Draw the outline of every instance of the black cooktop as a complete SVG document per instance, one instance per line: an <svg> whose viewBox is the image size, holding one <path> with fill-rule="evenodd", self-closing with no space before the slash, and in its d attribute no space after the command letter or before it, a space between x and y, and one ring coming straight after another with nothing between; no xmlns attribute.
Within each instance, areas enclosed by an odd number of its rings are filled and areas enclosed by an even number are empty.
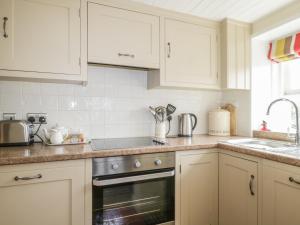
<svg viewBox="0 0 300 225"><path fill-rule="evenodd" d="M104 150L116 149L129 148L134 148L152 146L159 146L168 144L164 141L156 139L152 137L135 137L131 138L122 138L102 139L92 139L91 143L92 149L93 151Z"/></svg>

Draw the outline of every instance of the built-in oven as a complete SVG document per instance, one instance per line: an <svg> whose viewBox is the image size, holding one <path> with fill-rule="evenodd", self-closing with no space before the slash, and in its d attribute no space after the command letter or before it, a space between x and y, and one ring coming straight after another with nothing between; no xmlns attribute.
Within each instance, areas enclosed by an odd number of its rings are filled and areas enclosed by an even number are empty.
<svg viewBox="0 0 300 225"><path fill-rule="evenodd" d="M174 168L175 162L175 156L173 152L170 153L148 154L119 157L97 158L93 159L93 225L155 225L159 224L168 225L174 225L175 209L175 172Z"/></svg>

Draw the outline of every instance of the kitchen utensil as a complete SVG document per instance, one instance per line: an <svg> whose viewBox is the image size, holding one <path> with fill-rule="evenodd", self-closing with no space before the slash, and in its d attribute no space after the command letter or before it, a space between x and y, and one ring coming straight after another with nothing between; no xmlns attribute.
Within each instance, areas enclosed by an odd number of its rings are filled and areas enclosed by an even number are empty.
<svg viewBox="0 0 300 225"><path fill-rule="evenodd" d="M160 121L163 121L161 122L166 121L167 117L167 111L165 107L161 107L159 111L160 116L161 115L162 120Z"/></svg>
<svg viewBox="0 0 300 225"><path fill-rule="evenodd" d="M179 131L178 135L180 136L187 137L191 137L193 134L193 132L197 124L197 118L195 114L189 113L183 113L178 116L179 126ZM193 121L194 119L194 123Z"/></svg>
<svg viewBox="0 0 300 225"><path fill-rule="evenodd" d="M25 145L29 145L33 143L34 142L33 127L31 124L26 121L20 120L2 120L4 121L0 121L0 146L10 146Z"/></svg>
<svg viewBox="0 0 300 225"><path fill-rule="evenodd" d="M157 117L156 113L155 108L154 108L151 106L149 106L149 109L155 120L156 121L157 121Z"/></svg>
<svg viewBox="0 0 300 225"><path fill-rule="evenodd" d="M162 106L158 106L160 107L156 107L155 110L157 117L157 119L161 122L165 121L166 119L166 108Z"/></svg>
<svg viewBox="0 0 300 225"><path fill-rule="evenodd" d="M167 116L171 115L172 114L176 111L176 107L170 104L168 104L166 109L167 111Z"/></svg>
<svg viewBox="0 0 300 225"><path fill-rule="evenodd" d="M65 127L61 127L57 126L53 128L48 130L45 128L43 129L45 138L46 138L49 143L54 144L62 144L64 140L65 140L68 135L68 131Z"/></svg>
<svg viewBox="0 0 300 225"><path fill-rule="evenodd" d="M149 106L149 109L151 113L155 116L156 114L155 108L151 106Z"/></svg>
<svg viewBox="0 0 300 225"><path fill-rule="evenodd" d="M215 110L209 112L209 129L208 131L209 135L220 136L229 136L230 134L230 112L226 110L219 108Z"/></svg>
<svg viewBox="0 0 300 225"><path fill-rule="evenodd" d="M230 112L230 135L232 136L236 136L237 134L237 122L236 107L232 104L227 104L223 106L222 109L224 109Z"/></svg>

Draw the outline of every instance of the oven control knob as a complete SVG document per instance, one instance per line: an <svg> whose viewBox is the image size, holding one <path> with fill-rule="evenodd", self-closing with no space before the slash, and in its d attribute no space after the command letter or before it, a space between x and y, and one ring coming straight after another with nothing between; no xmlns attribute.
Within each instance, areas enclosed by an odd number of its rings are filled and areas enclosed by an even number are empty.
<svg viewBox="0 0 300 225"><path fill-rule="evenodd" d="M136 160L134 165L136 169L137 168L140 168L141 166L141 162L137 160Z"/></svg>
<svg viewBox="0 0 300 225"><path fill-rule="evenodd" d="M119 168L119 164L115 163L113 165L112 163L112 168L113 170L117 170Z"/></svg>
<svg viewBox="0 0 300 225"><path fill-rule="evenodd" d="M160 166L162 163L163 162L159 159L156 159L158 160L154 160L156 161L154 162L156 166Z"/></svg>

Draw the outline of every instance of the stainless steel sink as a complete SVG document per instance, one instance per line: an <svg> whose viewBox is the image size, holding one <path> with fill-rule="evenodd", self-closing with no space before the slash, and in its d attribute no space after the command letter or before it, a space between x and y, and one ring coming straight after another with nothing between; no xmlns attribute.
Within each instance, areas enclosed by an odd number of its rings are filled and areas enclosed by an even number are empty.
<svg viewBox="0 0 300 225"><path fill-rule="evenodd" d="M300 146L298 146L292 143L279 141L270 140L260 139L256 139L252 138L254 139L247 139L231 140L227 141L228 143L240 146L248 147L256 149L260 149L275 152L289 152L300 151Z"/></svg>

